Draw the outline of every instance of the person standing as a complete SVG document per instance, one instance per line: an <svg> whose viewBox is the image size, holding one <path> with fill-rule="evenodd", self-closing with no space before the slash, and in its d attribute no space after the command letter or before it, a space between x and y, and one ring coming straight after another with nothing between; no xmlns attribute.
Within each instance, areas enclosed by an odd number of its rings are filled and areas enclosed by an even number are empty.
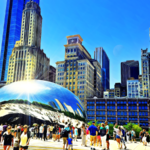
<svg viewBox="0 0 150 150"><path fill-rule="evenodd" d="M5 123L5 125L3 127L3 133L7 131L7 123Z"/></svg>
<svg viewBox="0 0 150 150"><path fill-rule="evenodd" d="M65 150L65 145L66 147L67 150L68 142L69 141L67 141L69 133L70 133L70 130L66 125L64 129L61 134L61 135L63 139L63 150Z"/></svg>
<svg viewBox="0 0 150 150"><path fill-rule="evenodd" d="M28 148L28 147L30 140L30 133L28 129L28 126L26 125L24 125L23 128L24 129L21 135L20 140L21 140L20 143L20 150L27 150Z"/></svg>
<svg viewBox="0 0 150 150"><path fill-rule="evenodd" d="M12 145L13 148L13 137L11 133L11 126L8 126L6 130L8 130L3 133L4 146L4 150L9 150L11 145Z"/></svg>
<svg viewBox="0 0 150 150"><path fill-rule="evenodd" d="M150 137L148 132L146 132L146 134L147 140L146 138L147 142L148 144L150 141Z"/></svg>
<svg viewBox="0 0 150 150"><path fill-rule="evenodd" d="M98 126L97 141L97 146L98 146L100 142L100 146L102 146L101 138L100 131L100 126Z"/></svg>
<svg viewBox="0 0 150 150"><path fill-rule="evenodd" d="M106 140L107 146L107 150L109 150L109 126L107 121L105 121L106 134Z"/></svg>
<svg viewBox="0 0 150 150"><path fill-rule="evenodd" d="M83 122L81 130L82 143L81 145L87 147L86 144L86 133L85 124Z"/></svg>
<svg viewBox="0 0 150 150"><path fill-rule="evenodd" d="M147 138L146 133L145 133L142 139L143 145L146 146L147 146Z"/></svg>
<svg viewBox="0 0 150 150"><path fill-rule="evenodd" d="M69 134L69 138L67 139L68 143L68 150L73 150L73 143L72 136L73 135Z"/></svg>
<svg viewBox="0 0 150 150"><path fill-rule="evenodd" d="M139 134L140 142L142 142L142 135L143 131L142 130Z"/></svg>
<svg viewBox="0 0 150 150"><path fill-rule="evenodd" d="M130 139L130 132L128 130L126 133L127 143L129 143Z"/></svg>
<svg viewBox="0 0 150 150"><path fill-rule="evenodd" d="M122 134L121 127L119 125L117 130L117 128L115 128L117 126L117 122L114 127L115 132L116 130L116 140L118 144L118 148L121 149L122 149L121 138Z"/></svg>
<svg viewBox="0 0 150 150"><path fill-rule="evenodd" d="M95 147L96 141L96 133L98 130L96 126L95 125L95 121L93 121L91 126L89 127L90 135L90 140L91 144L90 142L91 147L93 144ZM93 149L95 149L94 147Z"/></svg>
<svg viewBox="0 0 150 150"><path fill-rule="evenodd" d="M136 142L136 138L135 140L136 136L134 129L132 129L131 134L131 140Z"/></svg>
<svg viewBox="0 0 150 150"><path fill-rule="evenodd" d="M17 132L17 125L15 125L14 134L15 139L16 138Z"/></svg>
<svg viewBox="0 0 150 150"><path fill-rule="evenodd" d="M116 140L116 131L113 131L113 138L115 142Z"/></svg>
<svg viewBox="0 0 150 150"><path fill-rule="evenodd" d="M106 150L106 146L107 148L106 143L107 133L106 135L107 131L104 123L102 123L100 129L100 134L102 142L102 147L103 149L101 150Z"/></svg>
<svg viewBox="0 0 150 150"><path fill-rule="evenodd" d="M0 127L0 143L2 141L2 137L3 129L3 124L1 124Z"/></svg>
<svg viewBox="0 0 150 150"><path fill-rule="evenodd" d="M47 140L51 139L50 138L50 126L48 124L47 129Z"/></svg>
<svg viewBox="0 0 150 150"><path fill-rule="evenodd" d="M35 134L37 140L38 137L38 125L36 125L35 128Z"/></svg>
<svg viewBox="0 0 150 150"><path fill-rule="evenodd" d="M75 129L75 134L74 132L75 137L75 141L77 141L78 134L78 130L76 126Z"/></svg>
<svg viewBox="0 0 150 150"><path fill-rule="evenodd" d="M50 140L52 138L53 130L53 125L51 123L50 130Z"/></svg>
<svg viewBox="0 0 150 150"><path fill-rule="evenodd" d="M44 124L44 141L47 140L47 136L46 138L47 134L47 126L48 125Z"/></svg>
<svg viewBox="0 0 150 150"><path fill-rule="evenodd" d="M89 128L89 124L86 129L86 143L89 142L90 142L90 137Z"/></svg>
<svg viewBox="0 0 150 150"><path fill-rule="evenodd" d="M42 140L43 136L44 128L42 123L39 129L39 132L41 140Z"/></svg>

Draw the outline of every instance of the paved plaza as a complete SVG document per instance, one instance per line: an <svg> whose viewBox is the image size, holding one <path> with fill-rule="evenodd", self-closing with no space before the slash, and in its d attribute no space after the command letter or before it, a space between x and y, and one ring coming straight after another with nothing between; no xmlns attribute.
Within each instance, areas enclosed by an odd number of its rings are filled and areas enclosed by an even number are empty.
<svg viewBox="0 0 150 150"><path fill-rule="evenodd" d="M60 142L54 142L51 140L45 141L45 142L38 139L36 141L35 139L31 139L29 147L29 150L52 150L56 149L58 150L62 150L63 144L62 145L62 140L61 138ZM150 142L147 146L143 146L143 144L139 142L135 143L130 143L128 144L127 142L127 150L150 150ZM79 139L78 142L74 142L73 145L73 149L76 150L90 150L89 142L87 145L89 147L82 147L81 144L81 139ZM116 141L110 140L110 150L118 150ZM100 147L96 147L95 146L96 150L102 150L102 148ZM3 149L1 145L0 147L0 150ZM12 148L10 149L12 150Z"/></svg>

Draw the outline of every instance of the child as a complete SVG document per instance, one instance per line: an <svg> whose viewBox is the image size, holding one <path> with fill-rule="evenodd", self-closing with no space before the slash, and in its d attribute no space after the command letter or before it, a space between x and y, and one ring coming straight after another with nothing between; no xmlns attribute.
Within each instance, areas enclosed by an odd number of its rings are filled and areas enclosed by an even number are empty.
<svg viewBox="0 0 150 150"><path fill-rule="evenodd" d="M72 135L70 134L69 133L69 138L67 139L68 143L68 150L73 150L73 146L72 143L73 143L72 139Z"/></svg>
<svg viewBox="0 0 150 150"><path fill-rule="evenodd" d="M145 133L142 139L143 145L147 146L147 138Z"/></svg>

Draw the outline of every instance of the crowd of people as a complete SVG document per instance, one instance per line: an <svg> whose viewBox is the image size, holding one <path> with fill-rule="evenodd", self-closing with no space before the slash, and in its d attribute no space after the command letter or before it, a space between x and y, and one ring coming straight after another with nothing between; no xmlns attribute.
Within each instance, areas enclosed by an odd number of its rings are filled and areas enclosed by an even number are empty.
<svg viewBox="0 0 150 150"><path fill-rule="evenodd" d="M110 139L109 126L107 121L104 122L106 123L101 123L101 126L95 126L95 122L93 120L92 125L89 126L83 123L81 128L76 127L78 126L72 127L74 126L70 123L66 122L64 126L60 126L57 124L54 125L50 124L51 125L41 124L42 125L35 124L31 127L26 125L10 125L6 123L0 125L0 141L3 142L3 146L4 150L9 150L11 146L12 146L14 150L27 150L31 139L36 138L34 139L47 140L51 140L60 142L60 138L62 138L63 142L63 150L72 150L73 148L73 141L77 142L79 137L81 137L81 146L85 146L85 148L89 142L90 144L90 149L94 150L96 145L100 147L104 150L109 150L110 145L109 140ZM114 128L113 136L118 145L119 150L120 149L125 148L123 149L127 149L126 142L136 142L136 134L134 130L128 131L122 126L118 126L115 123ZM148 132L144 129L139 133L140 142L142 142L145 147L149 141L149 136Z"/></svg>

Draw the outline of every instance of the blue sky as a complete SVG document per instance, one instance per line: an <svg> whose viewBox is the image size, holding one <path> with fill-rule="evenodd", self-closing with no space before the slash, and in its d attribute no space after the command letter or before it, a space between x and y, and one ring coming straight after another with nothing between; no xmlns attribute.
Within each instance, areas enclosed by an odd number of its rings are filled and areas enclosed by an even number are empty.
<svg viewBox="0 0 150 150"><path fill-rule="evenodd" d="M65 37L69 35L80 34L83 39L83 44L90 53L93 58L94 56L94 51L96 47L103 47L107 54L110 59L110 88L114 88L114 83L121 81L121 76L120 63L127 60L137 60L141 63L141 48L144 49L149 47L149 38L150 16L149 9L150 11L150 1L146 0L143 1L139 0L99 0L77 0L73 1L67 0L41 0L40 5L43 19L42 30L42 40L41 47L50 59L50 64L56 66L54 62L64 60L65 50L64 46L67 41ZM6 6L6 0L1 0L0 11L0 50L1 48L2 34L3 30L5 10ZM141 73L141 67L140 70Z"/></svg>

